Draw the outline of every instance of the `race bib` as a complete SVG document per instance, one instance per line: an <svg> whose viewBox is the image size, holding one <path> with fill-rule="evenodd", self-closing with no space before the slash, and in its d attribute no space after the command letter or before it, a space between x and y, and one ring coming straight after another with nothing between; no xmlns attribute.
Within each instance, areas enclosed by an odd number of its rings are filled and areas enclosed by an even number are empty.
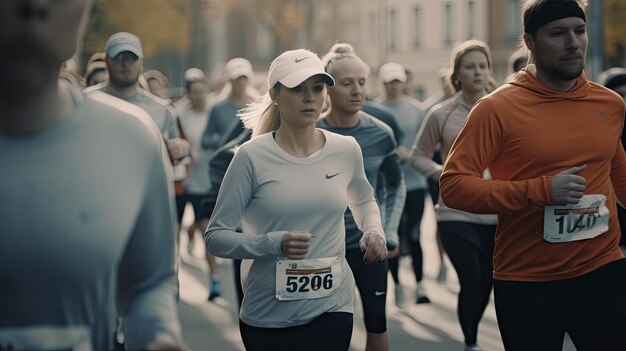
<svg viewBox="0 0 626 351"><path fill-rule="evenodd" d="M57 351L61 350L74 351L92 351L90 335L90 331L87 327L81 326L71 326L67 327L61 326L49 326L45 325L43 326L0 328L0 349L5 350L24 350L41 351L52 350Z"/></svg>
<svg viewBox="0 0 626 351"><path fill-rule="evenodd" d="M315 299L329 296L333 294L341 282L341 269L339 257L331 257L327 258L298 260L281 260L276 263L276 299L283 301L290 300Z"/></svg>
<svg viewBox="0 0 626 351"><path fill-rule="evenodd" d="M608 231L609 223L609 211L606 205L607 196L603 195L584 195L577 204L556 206L546 206L544 209L544 240L553 243L557 243L570 242L580 240L591 239Z"/></svg>

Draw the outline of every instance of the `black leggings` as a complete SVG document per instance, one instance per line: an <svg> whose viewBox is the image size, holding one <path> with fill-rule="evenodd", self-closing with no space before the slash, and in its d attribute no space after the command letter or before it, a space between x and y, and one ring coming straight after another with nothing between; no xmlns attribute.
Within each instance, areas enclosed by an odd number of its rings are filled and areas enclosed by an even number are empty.
<svg viewBox="0 0 626 351"><path fill-rule="evenodd" d="M429 177L427 179L429 193L432 201L433 205L436 205L438 203L438 199L440 191L439 186L439 182ZM443 164L441 158L441 153L439 149L437 149L434 154L432 160L438 164L441 165Z"/></svg>
<svg viewBox="0 0 626 351"><path fill-rule="evenodd" d="M264 328L254 327L246 324L240 320L240 331L244 345L247 351L265 351L269 350L276 351L317 351L321 350L328 351L345 351L349 349L353 325L353 316L351 313L339 312L334 312L323 314L307 324L293 327L283 328Z"/></svg>
<svg viewBox="0 0 626 351"><path fill-rule="evenodd" d="M363 259L363 253L360 249L346 250L346 259L353 273L357 287L361 297L364 314L364 321L367 332L377 334L386 332L386 307L385 309L387 286L387 260L375 262L365 266Z"/></svg>
<svg viewBox="0 0 626 351"><path fill-rule="evenodd" d="M578 351L617 350L626 350L626 278L626 260L622 259L610 263L582 276L565 280L536 282L504 281L494 280L495 303L498 322L504 345L507 351L529 350L540 351L551 351L562 350L564 334L568 333Z"/></svg>
<svg viewBox="0 0 626 351"><path fill-rule="evenodd" d="M408 242L412 261L413 270L418 283L422 281L423 275L423 257L420 239L420 227L425 205L425 201L426 189L420 189L407 192L406 198L401 221L398 232L399 238L401 243ZM400 283L398 274L399 264L399 257L389 259L389 269L396 284ZM403 238L407 238L404 242Z"/></svg>
<svg viewBox="0 0 626 351"><path fill-rule="evenodd" d="M447 221L440 221L438 226L442 244L449 258L457 273L460 285L460 290L458 298L457 312L459 320L465 339L466 344L475 344L477 341L478 325L489 301L493 283L493 261L494 239L496 225L483 225L465 222Z"/></svg>

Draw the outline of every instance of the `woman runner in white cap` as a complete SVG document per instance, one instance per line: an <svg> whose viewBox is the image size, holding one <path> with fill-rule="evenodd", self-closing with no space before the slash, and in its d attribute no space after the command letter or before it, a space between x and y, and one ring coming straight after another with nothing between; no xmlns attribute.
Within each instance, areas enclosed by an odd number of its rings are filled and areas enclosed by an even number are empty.
<svg viewBox="0 0 626 351"><path fill-rule="evenodd" d="M384 259L387 253L380 215L372 190L365 175L361 151L355 139L315 128L326 94L326 85L334 86L334 79L325 72L320 59L310 51L302 49L284 52L270 66L268 81L270 89L265 96L242 111L242 119L253 131L253 138L238 149L225 175L205 237L207 249L214 255L243 260L241 269L244 297L240 311L240 330L246 350L347 350L350 343L353 321L354 279L345 258L345 241L344 212L349 206L360 230L364 232L360 244L366 264Z"/></svg>

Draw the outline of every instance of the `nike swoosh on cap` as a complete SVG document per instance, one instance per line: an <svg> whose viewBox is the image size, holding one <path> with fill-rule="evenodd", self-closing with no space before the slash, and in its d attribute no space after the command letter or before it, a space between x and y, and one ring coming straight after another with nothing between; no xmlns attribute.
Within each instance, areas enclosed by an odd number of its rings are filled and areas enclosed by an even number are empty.
<svg viewBox="0 0 626 351"><path fill-rule="evenodd" d="M326 174L326 179L330 179L340 174L341 172L338 173L330 175Z"/></svg>
<svg viewBox="0 0 626 351"><path fill-rule="evenodd" d="M309 57L305 57L300 59L296 58L295 59L295 63L298 63L302 61L311 58Z"/></svg>

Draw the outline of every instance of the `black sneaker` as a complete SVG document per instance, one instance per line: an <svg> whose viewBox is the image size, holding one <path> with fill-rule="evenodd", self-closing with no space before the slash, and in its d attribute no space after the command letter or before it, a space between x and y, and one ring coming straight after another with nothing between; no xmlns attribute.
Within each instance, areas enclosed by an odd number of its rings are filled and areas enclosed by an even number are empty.
<svg viewBox="0 0 626 351"><path fill-rule="evenodd" d="M213 291L211 291L210 295L209 293L208 301L212 301L216 298L221 297L221 293Z"/></svg>
<svg viewBox="0 0 626 351"><path fill-rule="evenodd" d="M424 295L425 296L418 296L416 299L416 304L426 304L431 302L429 298L428 297Z"/></svg>
<svg viewBox="0 0 626 351"><path fill-rule="evenodd" d="M431 303L430 299L426 296L423 285L421 283L417 283L416 292L416 304L422 304Z"/></svg>

